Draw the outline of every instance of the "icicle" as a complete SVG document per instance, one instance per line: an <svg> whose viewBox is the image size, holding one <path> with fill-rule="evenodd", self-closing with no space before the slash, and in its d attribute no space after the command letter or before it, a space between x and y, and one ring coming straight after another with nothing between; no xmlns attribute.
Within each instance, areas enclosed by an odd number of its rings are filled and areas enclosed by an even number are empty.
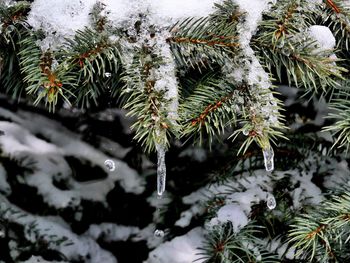
<svg viewBox="0 0 350 263"><path fill-rule="evenodd" d="M160 238L164 237L165 234L163 230L157 229L154 231L154 236L158 238Z"/></svg>
<svg viewBox="0 0 350 263"><path fill-rule="evenodd" d="M266 171L270 172L270 171L274 170L274 153L273 148L269 145L267 148L263 149L264 162Z"/></svg>
<svg viewBox="0 0 350 263"><path fill-rule="evenodd" d="M271 210L273 210L276 206L276 202L275 198L272 194L268 194L266 201L267 205L267 207Z"/></svg>
<svg viewBox="0 0 350 263"><path fill-rule="evenodd" d="M161 197L163 194L165 190L166 178L166 173L165 154L165 147L161 145L156 145L157 153L157 192L159 197Z"/></svg>
<svg viewBox="0 0 350 263"><path fill-rule="evenodd" d="M112 172L113 171L115 170L115 164L113 160L107 159L104 163L108 170Z"/></svg>

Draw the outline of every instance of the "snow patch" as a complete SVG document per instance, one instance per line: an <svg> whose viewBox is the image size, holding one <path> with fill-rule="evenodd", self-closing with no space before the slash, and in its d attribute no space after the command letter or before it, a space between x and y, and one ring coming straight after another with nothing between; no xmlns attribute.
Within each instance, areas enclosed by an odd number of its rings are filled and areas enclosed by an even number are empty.
<svg viewBox="0 0 350 263"><path fill-rule="evenodd" d="M119 182L126 192L138 194L143 193L145 183L144 179L139 176L136 171L130 168L127 164L120 160L116 159L112 159L116 165L116 170L112 172L104 165L105 160L111 158L88 144L82 141L80 136L71 132L57 122L48 119L42 116L32 113L19 111L16 115L9 111L0 108L0 115L8 119L12 119L14 123L3 121L0 122L0 128L6 132L6 136L0 136L0 144L4 155L23 163L24 166L34 168L32 172L28 172L20 175L27 184L35 187L49 205L59 208L70 206L77 207L82 199L105 203L107 194L113 189L116 182ZM107 178L98 181L82 182L75 181L71 176L72 172L64 156L70 156L90 162L93 165L98 166L106 172ZM54 185L54 180L67 180L69 188L69 190L61 190ZM39 134L51 142L49 142L38 138L33 134Z"/></svg>
<svg viewBox="0 0 350 263"><path fill-rule="evenodd" d="M197 248L201 246L204 239L204 232L202 228L197 227L193 229L185 235L177 237L170 241L164 243L151 252L150 251L149 258L143 263L186 263L193 262L197 260L196 262L203 262L203 260L198 261L199 255L196 255L201 251Z"/></svg>
<svg viewBox="0 0 350 263"><path fill-rule="evenodd" d="M73 233L70 228L60 223L56 222L49 217L35 216L28 213L8 202L4 197L0 195L0 213L3 214L3 218L7 221L16 223L24 227L24 235L27 240L33 243L42 242L46 242L49 248L60 252L71 261L84 259L86 263L117 263L117 261L111 253L102 249L95 241L88 237L84 236L79 236ZM12 255L15 256L17 246L14 240L10 245ZM36 262L37 258L33 257L30 262Z"/></svg>
<svg viewBox="0 0 350 263"><path fill-rule="evenodd" d="M128 240L131 237L135 235L140 232L140 228L136 227L117 225L112 223L103 223L99 225L94 224L90 225L90 226L85 235L88 236L92 237L94 240L98 240L100 238L107 242L124 241Z"/></svg>
<svg viewBox="0 0 350 263"><path fill-rule="evenodd" d="M240 229L248 224L248 218L239 205L235 204L228 204L223 206L219 209L217 213L217 217L212 218L207 226L210 228L214 227L216 225L223 224L229 222L233 223L232 224L233 230L238 233Z"/></svg>
<svg viewBox="0 0 350 263"><path fill-rule="evenodd" d="M1 163L0 164L0 192L1 192L6 195L10 195L12 191L11 187L8 182L7 179L7 173L5 169Z"/></svg>
<svg viewBox="0 0 350 263"><path fill-rule="evenodd" d="M54 0L35 0L31 6L31 10L26 21L36 30L43 30L47 37L39 44L43 50L47 50L48 48L55 49L58 45L63 43L65 39L74 36L76 31L80 30L89 25L90 21L89 16L93 6L98 1L94 0L62 0L58 1Z"/></svg>
<svg viewBox="0 0 350 263"><path fill-rule="evenodd" d="M330 50L334 48L336 44L336 42L335 38L333 34L329 28L325 26L315 25L311 26L310 26L308 30L309 35L315 40L316 40L320 48L318 49L321 50Z"/></svg>

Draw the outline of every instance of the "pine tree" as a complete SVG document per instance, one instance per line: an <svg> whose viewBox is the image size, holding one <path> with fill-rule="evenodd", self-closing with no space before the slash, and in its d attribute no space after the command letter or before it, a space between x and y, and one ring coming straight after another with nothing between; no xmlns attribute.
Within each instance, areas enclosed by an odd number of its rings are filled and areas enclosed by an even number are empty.
<svg viewBox="0 0 350 263"><path fill-rule="evenodd" d="M292 198L289 192L294 192L297 183L304 183L302 176L309 173L322 174L338 169L336 158L346 158L350 140L349 68L350 12L347 1L339 0L312 1L306 0L252 1L244 0L215 1L214 9L205 16L186 17L182 16L164 17L154 13L147 1L129 3L133 12L116 17L101 0L95 3L89 13L89 21L72 32L64 29L55 31L35 12L40 4L27 1L0 1L0 89L10 97L26 101L54 112L66 107L82 108L92 112L97 109L107 108L106 100L112 100L114 106L125 109L133 119L134 140L149 154L156 152L158 157L158 195L162 196L165 190L166 168L165 161L166 152L178 142L216 149L218 143L230 145L232 155L224 157L233 160L213 177L209 185L212 193L207 199L204 221L210 222L206 232L207 237L199 256L205 262L349 262L350 210L349 185L340 188L343 182L331 187L323 201L317 204L305 199L302 207L291 209ZM326 126L313 128L312 132L292 128L288 105L283 104L283 84L287 91L297 90L299 100L309 103L313 101L324 101L330 108ZM257 189L259 202L249 205L249 218L242 228L231 220L215 223L228 207L235 208L233 200L240 193L246 193L253 186ZM263 167L268 172L260 184L254 172ZM289 178L287 170L301 177L297 179ZM264 186L264 181L273 184L273 189ZM325 168L320 168L324 162L332 162ZM332 139L320 135L320 129ZM294 256L287 255L294 250Z"/></svg>

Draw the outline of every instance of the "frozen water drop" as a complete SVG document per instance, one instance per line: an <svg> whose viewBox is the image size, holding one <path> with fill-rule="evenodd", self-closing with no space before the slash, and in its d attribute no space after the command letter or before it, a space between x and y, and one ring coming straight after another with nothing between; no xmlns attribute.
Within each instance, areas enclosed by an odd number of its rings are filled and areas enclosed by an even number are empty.
<svg viewBox="0 0 350 263"><path fill-rule="evenodd" d="M263 153L265 169L269 172L274 170L274 152L272 147L270 146L267 148L263 149Z"/></svg>
<svg viewBox="0 0 350 263"><path fill-rule="evenodd" d="M104 163L106 167L107 167L110 172L111 170L111 172L115 170L115 164L113 160L107 159Z"/></svg>
<svg viewBox="0 0 350 263"><path fill-rule="evenodd" d="M267 207L271 210L273 210L276 206L276 202L275 197L271 194L269 194L266 201L267 205Z"/></svg>
<svg viewBox="0 0 350 263"><path fill-rule="evenodd" d="M163 230L157 229L154 231L154 236L158 238L160 238L164 237L165 234Z"/></svg>
<svg viewBox="0 0 350 263"><path fill-rule="evenodd" d="M105 74L105 78L106 76L107 78L111 77L112 74L109 72L105 72L104 76Z"/></svg>
<svg viewBox="0 0 350 263"><path fill-rule="evenodd" d="M157 150L157 192L159 197L162 196L165 190L166 178L166 173L165 154L165 147L161 145L158 145L156 146Z"/></svg>

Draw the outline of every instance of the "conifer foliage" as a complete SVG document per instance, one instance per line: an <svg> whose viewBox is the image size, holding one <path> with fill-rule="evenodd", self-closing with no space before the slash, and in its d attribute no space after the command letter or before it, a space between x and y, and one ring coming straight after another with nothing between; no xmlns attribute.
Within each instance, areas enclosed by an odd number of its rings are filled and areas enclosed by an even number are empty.
<svg viewBox="0 0 350 263"><path fill-rule="evenodd" d="M293 0L266 1L262 0L233 0L213 1L213 9L200 15L174 12L161 12L149 1L130 1L129 7L119 4L119 14L109 1L96 1L87 8L89 1L73 10L87 13L88 20L77 25L66 21L54 28L55 20L49 21L49 8L39 11L43 1L14 1L0 0L0 91L18 100L24 99L53 111L68 106L88 109L108 107L104 104L106 97L119 107L124 108L133 119L134 138L146 152L166 152L174 140L188 141L211 147L221 140L229 138L239 165L231 165L214 184L213 196L208 198L206 215L214 227L210 227L199 257L206 262L349 262L350 210L349 189L333 192L317 205L311 202L302 209L288 210L288 193L298 183L304 183L302 176L294 181L283 170L283 163L290 162L296 175L303 169L308 172L310 159L321 162L328 158L335 162L337 154L345 155L350 142L349 64L350 34L350 8L345 0L325 0L321 1ZM307 101L321 97L330 107L327 126L322 129L332 135L334 146L325 144L330 157L315 157L315 141L303 133L299 139L290 127L278 89L280 85L296 87L301 98ZM228 200L234 195L249 190L242 178L236 178L238 171L254 182L254 175L247 170L261 168L264 156L266 171L274 170L274 152L278 172L263 178L277 186L280 180L288 181L294 186L272 190L277 200L268 198L252 207L245 227L237 228L234 223L216 224L225 208L224 204L234 207ZM266 202L272 202L276 207L276 201L282 215L265 210ZM222 193L222 182L232 182L231 186ZM257 184L261 196L270 191ZM299 164L286 160L292 156ZM286 255L293 250L294 256ZM235 175L233 179L222 178Z"/></svg>

